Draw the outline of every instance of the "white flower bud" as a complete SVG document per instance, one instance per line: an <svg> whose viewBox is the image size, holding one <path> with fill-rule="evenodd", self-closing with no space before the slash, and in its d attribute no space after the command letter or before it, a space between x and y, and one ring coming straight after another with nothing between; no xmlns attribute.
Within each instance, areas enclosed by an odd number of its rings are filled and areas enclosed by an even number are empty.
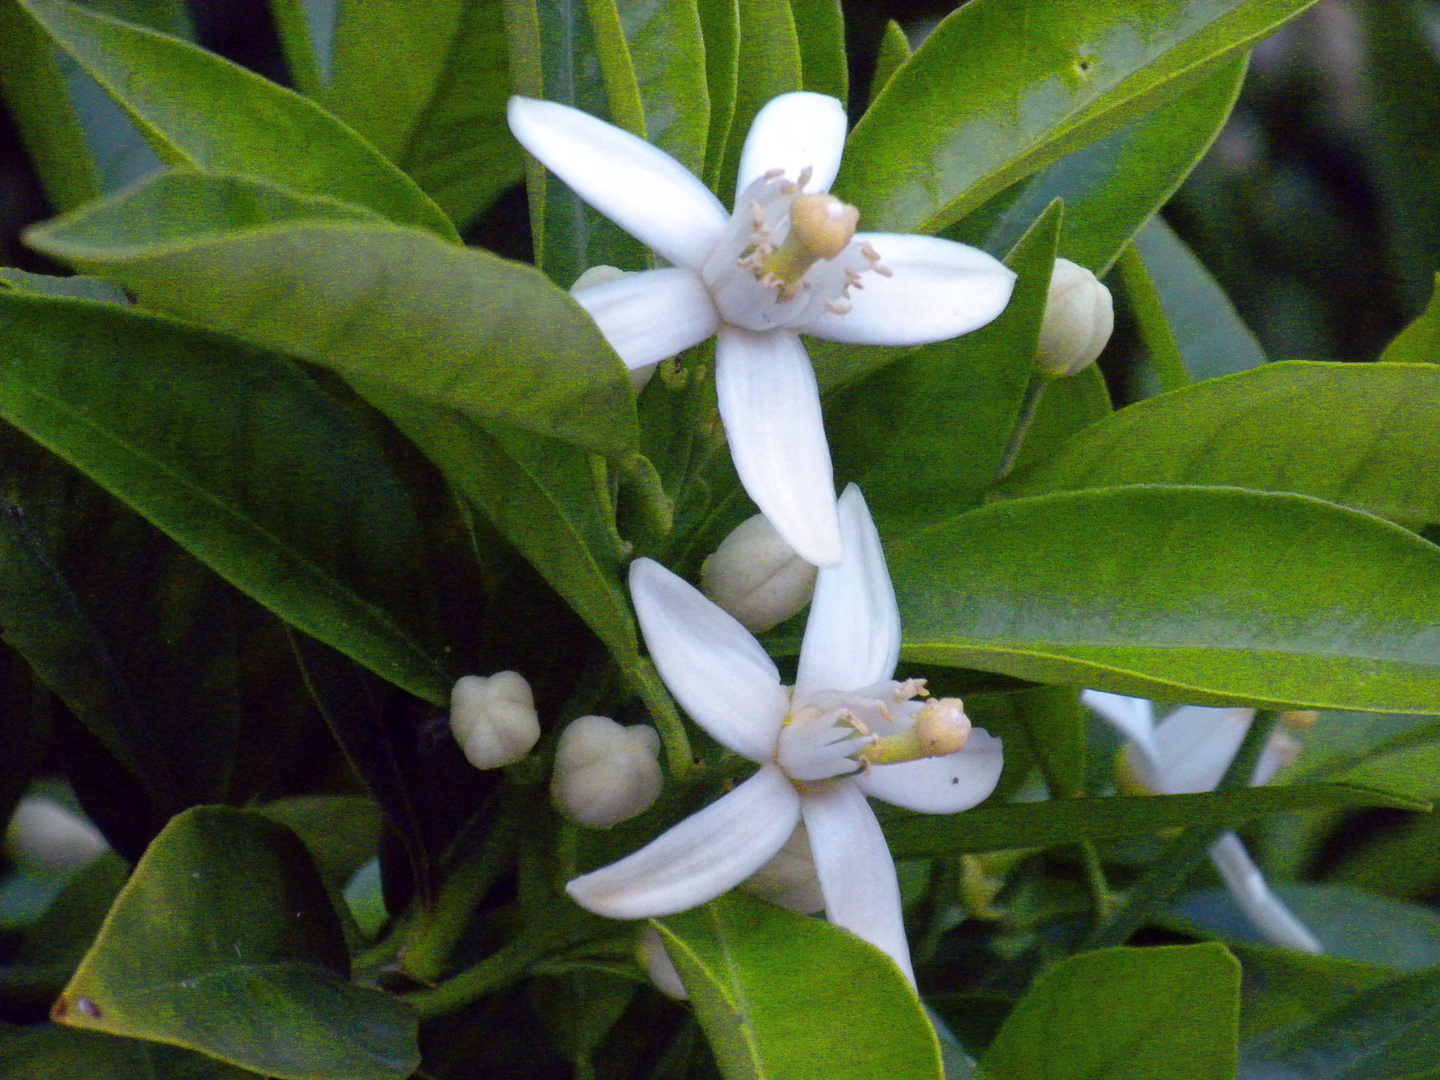
<svg viewBox="0 0 1440 1080"><path fill-rule="evenodd" d="M5 831L5 846L18 862L57 871L66 871L83 865L107 850L107 842L95 826L53 798L42 795L27 795L20 800Z"/></svg>
<svg viewBox="0 0 1440 1080"><path fill-rule="evenodd" d="M568 292L573 296L583 290L609 283L634 274L634 271L625 271L613 266L604 264L587 268L575 281ZM658 363L630 369L629 373L632 389L637 396L648 383L658 367Z"/></svg>
<svg viewBox="0 0 1440 1080"><path fill-rule="evenodd" d="M1091 271L1068 260L1057 258L1054 263L1038 345L1036 365L1041 373L1052 378L1074 375L1093 362L1107 344L1114 327L1113 301L1109 290Z"/></svg>
<svg viewBox="0 0 1440 1080"><path fill-rule="evenodd" d="M551 789L552 799L560 811L579 824L604 829L642 813L654 803L664 783L657 756L661 741L655 729L647 725L624 726L607 717L591 715L577 718L562 732L557 746Z"/></svg>
<svg viewBox="0 0 1440 1080"><path fill-rule="evenodd" d="M686 1000L688 995L661 937L654 927L647 924L642 926L637 935L635 949L636 960L649 976L656 987L668 996L680 1000Z"/></svg>
<svg viewBox="0 0 1440 1080"><path fill-rule="evenodd" d="M469 761L478 768L487 769L513 764L526 756L538 740L540 729L530 684L515 671L503 671L489 677L466 676L457 681L451 695L451 729Z"/></svg>
<svg viewBox="0 0 1440 1080"><path fill-rule="evenodd" d="M801 610L811 601L818 568L804 560L785 542L764 515L755 515L734 529L701 566L702 591L713 601L750 631L757 633L768 630Z"/></svg>

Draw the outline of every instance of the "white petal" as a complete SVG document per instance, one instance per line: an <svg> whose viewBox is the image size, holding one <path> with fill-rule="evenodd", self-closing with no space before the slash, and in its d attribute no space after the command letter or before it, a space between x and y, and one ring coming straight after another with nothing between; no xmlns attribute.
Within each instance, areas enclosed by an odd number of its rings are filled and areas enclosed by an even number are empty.
<svg viewBox="0 0 1440 1080"><path fill-rule="evenodd" d="M961 244L927 236L888 234L856 234L855 243L868 242L879 255L879 264L891 271L891 277L868 271L845 299L852 309L840 316L821 307L806 324L796 327L803 333L829 340L872 345L915 345L950 339L982 327L1003 312L1012 294L1016 274L984 252Z"/></svg>
<svg viewBox="0 0 1440 1080"><path fill-rule="evenodd" d="M595 913L614 919L636 919L661 916L691 909L731 889L764 865L787 840L800 818L799 794L773 762L718 800L672 827L640 850L615 863L569 881L565 890L577 903Z"/></svg>
<svg viewBox="0 0 1440 1080"><path fill-rule="evenodd" d="M781 169L789 180L797 180L803 169L810 167L813 173L805 188L809 192L827 192L838 172L845 142L847 120L843 105L833 97L807 92L794 92L775 97L757 113L750 127L741 155L737 177L736 200L756 180L770 170Z"/></svg>
<svg viewBox="0 0 1440 1080"><path fill-rule="evenodd" d="M821 567L838 562L842 549L830 457L823 425L818 389L808 357L796 334L783 330L756 332L721 326L716 346L716 389L719 408L738 475L748 494L783 538L804 559Z"/></svg>
<svg viewBox="0 0 1440 1080"><path fill-rule="evenodd" d="M879 537L859 487L851 483L839 501L840 530L845 552L839 563L819 570L801 649L794 696L796 704L804 704L811 694L827 690L851 691L891 679L899 656L901 633L898 608Z"/></svg>
<svg viewBox="0 0 1440 1080"><path fill-rule="evenodd" d="M1236 835L1227 832L1209 849L1212 861L1238 905L1254 925L1274 944L1302 952L1320 955L1324 948L1313 934L1271 891Z"/></svg>
<svg viewBox="0 0 1440 1080"><path fill-rule="evenodd" d="M629 578L631 595L650 655L671 693L692 718L722 745L756 762L768 762L774 758L779 731L789 710L789 699L772 659L746 629L692 586L653 560L642 558L631 563Z"/></svg>
<svg viewBox="0 0 1440 1080"><path fill-rule="evenodd" d="M829 921L847 929L889 955L914 987L914 976L904 929L899 889L894 864L879 825L862 792L850 782L839 781L822 791L801 796L801 811L806 826Z"/></svg>
<svg viewBox="0 0 1440 1080"><path fill-rule="evenodd" d="M852 782L868 795L917 812L936 814L947 814L969 809L990 795L999 779L1003 765L1002 741L979 729L973 729L964 749L954 754L897 764L874 766L867 773L855 776Z"/></svg>
<svg viewBox="0 0 1440 1080"><path fill-rule="evenodd" d="M1131 743L1126 753L1134 752L1140 759L1130 761L1137 778L1147 790L1158 791L1161 766L1160 756L1154 741L1154 707L1150 700L1089 689L1080 694L1080 701L1087 708L1119 730Z"/></svg>
<svg viewBox="0 0 1440 1080"><path fill-rule="evenodd" d="M570 294L596 322L602 334L629 369L633 369L667 359L713 335L720 323L708 290L698 276L685 268L675 267L632 274L603 284L575 290Z"/></svg>
<svg viewBox="0 0 1440 1080"><path fill-rule="evenodd" d="M669 155L634 135L576 109L557 103L511 96L507 114L511 131L524 148L560 178L587 203L670 262L698 270L724 230L730 216L713 193Z"/></svg>
<svg viewBox="0 0 1440 1080"><path fill-rule="evenodd" d="M1160 794L1198 793L1213 790L1223 776L1238 750L1253 719L1254 710L1185 706L1168 715L1155 730L1154 741L1159 758Z"/></svg>

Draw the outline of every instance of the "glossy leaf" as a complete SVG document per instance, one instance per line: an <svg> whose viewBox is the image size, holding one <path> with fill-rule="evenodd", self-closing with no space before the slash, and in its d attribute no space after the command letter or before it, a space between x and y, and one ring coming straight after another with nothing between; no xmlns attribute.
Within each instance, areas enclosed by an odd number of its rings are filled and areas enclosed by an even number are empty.
<svg viewBox="0 0 1440 1080"><path fill-rule="evenodd" d="M1250 1042L1244 1049L1239 1076L1245 1080L1281 1075L1305 1076L1308 1080L1401 1080L1432 1076L1440 1070L1440 973L1431 971L1402 976L1362 991L1304 1025Z"/></svg>
<svg viewBox="0 0 1440 1080"><path fill-rule="evenodd" d="M801 58L803 90L832 96L845 104L848 99L848 73L846 60L842 6L839 0L790 0Z"/></svg>
<svg viewBox="0 0 1440 1080"><path fill-rule="evenodd" d="M782 1080L814 1077L820 1062L825 1076L834 1080L872 1080L879 1074L899 1080L940 1080L940 1055L935 1036L919 1003L892 961L877 949L841 929L735 892L694 910L654 921L692 1001L726 1080Z"/></svg>
<svg viewBox="0 0 1440 1080"><path fill-rule="evenodd" d="M1017 180L1154 108L1210 73L1217 64L1304 9L1312 0L1199 0L1138 8L1124 0L1105 0L1077 6L1065 0L1043 0L1025 5L1023 32L1017 32L1015 7L1006 0L976 0L945 19L889 84L853 132L835 190L859 207L869 229L936 232Z"/></svg>
<svg viewBox="0 0 1440 1080"><path fill-rule="evenodd" d="M1440 472L1440 370L1432 365L1353 364L1292 361L1272 364L1221 379L1213 379L1130 406L1080 434L1014 486L1016 493L1034 494L1129 484L1197 484L1302 493L1399 521L1416 524L1440 520L1440 490L1416 479Z"/></svg>
<svg viewBox="0 0 1440 1080"><path fill-rule="evenodd" d="M1154 218L1135 236L1135 247L1153 284L1186 368L1193 380L1202 380L1253 368L1266 363L1266 357L1253 333L1244 325L1230 300L1198 259L1160 218Z"/></svg>
<svg viewBox="0 0 1440 1080"><path fill-rule="evenodd" d="M635 445L634 396L624 370L585 313L531 267L502 260L482 250L456 247L421 231L355 219L365 211L296 196L290 191L242 178L210 174L174 173L30 232L32 245L125 284L142 305L215 327L356 377L574 441L599 452L622 455ZM187 209L185 217L157 212L178 205Z"/></svg>
<svg viewBox="0 0 1440 1080"><path fill-rule="evenodd" d="M1409 809L1428 809L1428 803L1405 794L1348 784L1330 783L1246 788L1231 792L1157 796L1119 796L1072 798L982 806L956 815L887 815L883 824L889 846L897 859L1037 847L1141 835L1192 825L1229 824L1264 815L1318 807L1388 806Z"/></svg>
<svg viewBox="0 0 1440 1080"><path fill-rule="evenodd" d="M348 962L338 920L303 845L288 830L254 813L206 806L182 813L154 842L115 902L89 954L51 1012L57 1020L81 1028L174 1043L267 1075L294 1080L401 1080L417 1067L415 1015L392 996L348 984ZM263 1012L248 1006L258 998L266 1003Z"/></svg>
<svg viewBox="0 0 1440 1080"><path fill-rule="evenodd" d="M900 66L910 58L912 51L907 36L898 23L892 19L887 21L879 46L875 69L870 88L869 99L872 104Z"/></svg>
<svg viewBox="0 0 1440 1080"><path fill-rule="evenodd" d="M452 241L458 239L448 219L413 182L362 139L311 102L232 63L181 40L114 20L63 0L16 0L36 22L122 105L168 162L243 173L276 182L306 193L331 196L365 206L398 223L424 228Z"/></svg>
<svg viewBox="0 0 1440 1080"><path fill-rule="evenodd" d="M1215 139L1233 107L1247 68L1247 58L1243 53L1227 61L1193 87L1138 120L1089 145L1064 156L1030 180L981 241L968 220L961 223L965 236L994 254L1006 252L1056 197L1064 200L1065 216L1058 254L1103 276L1132 238L1168 200Z"/></svg>
<svg viewBox="0 0 1440 1080"><path fill-rule="evenodd" d="M906 636L902 655L915 662L974 667L1039 680L1199 704L1314 707L1419 713L1440 712L1440 683L1436 679L1440 642L1428 596L1413 585L1440 573L1440 549L1376 518L1307 497L1232 489L1139 486L1088 490L1003 502L961 515L896 544L888 554Z"/></svg>
<svg viewBox="0 0 1440 1080"><path fill-rule="evenodd" d="M1137 949L1107 949L1071 957L1039 976L1008 1018L982 1060L985 1075L996 1080L1032 1080L1037 1077L1165 1077L1169 1080L1233 1080L1236 1062L1236 1020L1239 1010L1240 965L1222 946L1208 944Z"/></svg>
<svg viewBox="0 0 1440 1080"><path fill-rule="evenodd" d="M169 320L117 307L52 300L0 292L0 330L6 378L0 385L0 416L84 471L157 525L213 570L281 616L419 696L438 702L448 700L450 678L421 641L426 585L417 517L359 420L323 394L307 376L281 358Z"/></svg>
<svg viewBox="0 0 1440 1080"><path fill-rule="evenodd" d="M729 205L734 190L740 152L754 116L772 97L803 88L802 55L793 12L789 0L742 0L737 4L739 39L735 104L716 189L725 205Z"/></svg>
<svg viewBox="0 0 1440 1080"><path fill-rule="evenodd" d="M644 119L645 137L697 175L703 167L710 120L706 68L705 44L695 0L687 0L659 5L638 0L614 0Z"/></svg>

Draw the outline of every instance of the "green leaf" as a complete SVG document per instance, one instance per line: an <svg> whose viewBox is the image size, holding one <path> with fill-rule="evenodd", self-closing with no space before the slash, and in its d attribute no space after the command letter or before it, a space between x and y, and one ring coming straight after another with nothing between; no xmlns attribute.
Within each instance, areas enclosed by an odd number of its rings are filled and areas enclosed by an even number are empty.
<svg viewBox="0 0 1440 1080"><path fill-rule="evenodd" d="M52 1017L75 1027L172 1043L266 1075L295 1080L404 1080L419 1064L414 1013L390 995L348 984L348 961L338 920L304 847L287 829L257 814L220 807L200 807L179 815L153 843L110 911L92 949L52 1011Z"/></svg>
<svg viewBox="0 0 1440 1080"><path fill-rule="evenodd" d="M1440 472L1440 369L1432 365L1354 364L1286 361L1198 384L1132 405L1081 433L1010 488L1016 493L1037 494L1130 484L1192 484L1297 492L1409 524L1440 521L1440 490L1420 479Z"/></svg>
<svg viewBox="0 0 1440 1080"><path fill-rule="evenodd" d="M1153 112L1099 140L1064 156L1034 177L1002 213L984 241L975 237L969 218L959 226L968 238L993 253L1005 252L1056 197L1064 200L1065 216L1058 254L1103 276L1135 234L1165 204L1213 142L1231 112L1247 69L1247 55L1240 54L1220 65L1215 72Z"/></svg>
<svg viewBox="0 0 1440 1080"><path fill-rule="evenodd" d="M1116 264L1116 271L1148 362L1152 381L1163 392L1175 391L1188 386L1190 378L1158 293L1141 257L1132 245L1122 253Z"/></svg>
<svg viewBox="0 0 1440 1080"><path fill-rule="evenodd" d="M842 6L839 0L790 0L801 58L803 90L832 96L844 104L848 101L848 76Z"/></svg>
<svg viewBox="0 0 1440 1080"><path fill-rule="evenodd" d="M53 300L0 292L0 334L6 378L0 382L0 416L66 459L152 521L213 570L281 616L417 695L438 703L448 700L451 678L421 641L428 593L419 520L360 421L326 396L307 376L281 358L166 319L108 305Z"/></svg>
<svg viewBox="0 0 1440 1080"><path fill-rule="evenodd" d="M728 205L735 187L740 153L755 115L774 96L802 89L802 55L794 17L789 0L744 0L738 4L739 45L735 105L716 187L722 201Z"/></svg>
<svg viewBox="0 0 1440 1080"><path fill-rule="evenodd" d="M5 267L0 269L0 288L46 296L95 301L128 306L130 301L122 289L112 283L100 278L81 276L66 276L62 277L30 273L16 268Z"/></svg>
<svg viewBox="0 0 1440 1080"><path fill-rule="evenodd" d="M639 655L633 620L620 578L621 548L605 509L599 505L589 460L576 448L511 429L483 426L455 412L391 394L380 395L372 389L372 394L403 432L439 467L453 486L473 504L568 602L608 647L623 668Z"/></svg>
<svg viewBox="0 0 1440 1080"><path fill-rule="evenodd" d="M74 1080L79 1075L91 1080L134 1080L138 1077L157 1080L261 1080L257 1074L177 1046L51 1024L12 1028L0 1025L0 1059L9 1075L26 1080Z"/></svg>
<svg viewBox="0 0 1440 1080"><path fill-rule="evenodd" d="M1184 363L1192 379L1199 380L1230 374L1264 364L1267 359L1256 338L1241 320L1232 303L1207 270L1159 217L1153 219L1135 236L1135 247L1153 284Z"/></svg>
<svg viewBox="0 0 1440 1080"><path fill-rule="evenodd" d="M719 181L736 105L739 39L740 34L738 0L696 0L702 30L710 114L703 179L712 190L720 191Z"/></svg>
<svg viewBox="0 0 1440 1080"><path fill-rule="evenodd" d="M144 306L215 327L359 378L579 443L598 452L623 456L636 445L634 398L626 372L588 316L533 268L474 249L457 247L426 233L353 218L365 212L235 176L176 172L33 230L27 237L35 247L121 281Z"/></svg>
<svg viewBox="0 0 1440 1080"><path fill-rule="evenodd" d="M727 894L698 909L654 921L683 981L726 1080L807 1080L821 1073L832 1080L872 1080L881 1075L894 1080L940 1080L940 1057L935 1035L919 1003L892 961L877 949L841 929L738 893Z"/></svg>
<svg viewBox="0 0 1440 1080"><path fill-rule="evenodd" d="M973 0L944 21L889 83L852 133L835 191L859 207L868 229L936 233L1015 181L1149 111L1208 76L1225 59L1308 7L1311 0L1196 0L1183 4L1149 4L1139 10L1128 0L1100 0L1080 6L1061 0L1035 0L1025 5L1022 30L1017 27L1015 6L1008 0Z"/></svg>
<svg viewBox="0 0 1440 1080"><path fill-rule="evenodd" d="M684 0L660 5L644 0L614 0L644 118L644 133L648 140L698 175L703 167L710 120L705 47L696 0Z"/></svg>
<svg viewBox="0 0 1440 1080"><path fill-rule="evenodd" d="M977 505L993 483L1032 374L1061 216L1058 204L1039 221L1006 262L1019 276L1012 299L1002 314L987 326L964 336L913 350L866 378L832 393L826 399L827 432L838 481L861 484L883 538L890 539Z"/></svg>
<svg viewBox="0 0 1440 1080"><path fill-rule="evenodd" d="M352 131L306 99L187 42L99 15L64 0L16 0L131 116L168 162L221 170L231 170L285 185L305 193L330 196L365 206L398 223L427 229L450 241L459 240L448 219L413 182Z"/></svg>
<svg viewBox="0 0 1440 1080"><path fill-rule="evenodd" d="M913 662L974 667L1056 684L1088 685L1139 696L1217 705L1294 706L1416 713L1440 712L1440 683L1436 679L1440 640L1425 583L1440 573L1440 550L1397 526L1308 497L1233 489L1137 486L1088 490L1003 502L963 514L896 544L888 553L906 635L902 655Z"/></svg>
<svg viewBox="0 0 1440 1080"><path fill-rule="evenodd" d="M888 844L895 858L914 858L970 852L1000 851L1142 835L1173 828L1236 823L1258 816L1319 807L1387 806L1408 809L1426 809L1430 805L1407 794L1340 783L1271 786L1185 795L1068 798L984 806L954 815L887 814L883 823Z"/></svg>
<svg viewBox="0 0 1440 1080"><path fill-rule="evenodd" d="M1303 1076L1310 1080L1414 1080L1440 1072L1440 972L1430 971L1401 976L1362 991L1304 1025L1250 1042L1244 1047L1240 1077Z"/></svg>
<svg viewBox="0 0 1440 1080"><path fill-rule="evenodd" d="M1242 966L1242 1003L1239 1032L1242 1043L1256 1035L1284 1028L1293 1028L1334 1007L1357 992L1386 980L1392 973L1383 966L1329 956L1304 954L1285 949L1250 946L1230 946Z"/></svg>
<svg viewBox="0 0 1440 1080"><path fill-rule="evenodd" d="M1008 1018L981 1062L986 1075L997 1080L1035 1080L1042 1077L1095 1078L1164 1077L1168 1080L1234 1080L1236 1063L1236 1023L1239 1010L1240 965L1221 945L1206 945L1107 949L1071 957L1039 976Z"/></svg>
<svg viewBox="0 0 1440 1080"><path fill-rule="evenodd" d="M872 104L902 64L908 61L912 53L908 39L904 31L895 20L889 19L886 24L879 46L875 70L872 77L869 100Z"/></svg>
<svg viewBox="0 0 1440 1080"><path fill-rule="evenodd" d="M1436 287L1421 315L1400 332L1380 356L1380 361L1395 363L1440 363L1440 274L1436 274Z"/></svg>

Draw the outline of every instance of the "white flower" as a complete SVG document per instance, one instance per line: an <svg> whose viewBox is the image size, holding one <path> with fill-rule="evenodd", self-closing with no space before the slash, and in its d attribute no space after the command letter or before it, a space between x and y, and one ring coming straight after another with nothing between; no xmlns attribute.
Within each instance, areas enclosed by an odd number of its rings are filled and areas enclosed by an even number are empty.
<svg viewBox="0 0 1440 1080"><path fill-rule="evenodd" d="M1095 361L1108 342L1114 327L1113 299L1109 290L1091 271L1069 260L1057 258L1054 262L1037 349L1037 370L1053 379L1076 374Z"/></svg>
<svg viewBox="0 0 1440 1080"><path fill-rule="evenodd" d="M458 680L452 690L450 725L468 760L477 768L490 769L515 763L527 755L539 738L540 729L530 684L515 671L503 671L489 677L465 676Z"/></svg>
<svg viewBox="0 0 1440 1080"><path fill-rule="evenodd" d="M703 563L701 569L702 592L749 630L758 633L768 630L800 611L811 601L817 568L800 557L763 515L754 515L735 528Z"/></svg>
<svg viewBox="0 0 1440 1080"><path fill-rule="evenodd" d="M733 215L685 168L653 145L582 112L556 103L511 97L507 119L517 140L594 208L639 239L670 265L578 292L574 298L592 315L608 342L631 369L663 360L716 334L716 391L736 470L751 498L796 551L815 565L833 565L841 555L831 466L815 378L799 334L858 344L914 345L948 339L986 325L1004 309L1015 275L982 251L933 237L855 233L856 211L825 193L838 172L847 120L838 100L813 93L791 93L774 98L755 116L739 164Z"/></svg>
<svg viewBox="0 0 1440 1080"><path fill-rule="evenodd" d="M1156 794L1187 794L1213 790L1229 767L1253 721L1254 709L1227 709L1181 706L1156 726L1151 701L1093 690L1084 690L1080 701L1127 736L1123 762L1132 785ZM1236 902L1253 924L1274 944L1315 955L1324 951L1320 942L1270 890L1236 834L1228 831L1209 848L1212 861ZM1249 782L1256 786L1268 783L1280 768L1294 759L1295 743L1283 732L1277 731L1263 749Z"/></svg>
<svg viewBox="0 0 1440 1080"><path fill-rule="evenodd" d="M624 726L607 717L592 715L578 717L563 730L557 745L551 789L553 803L570 819L590 827L607 828L643 813L654 803L664 783L657 755L661 744L655 728L646 725Z"/></svg>
<svg viewBox="0 0 1440 1080"><path fill-rule="evenodd" d="M888 953L913 983L894 866L867 794L922 813L952 813L973 806L992 791L1002 766L1000 741L970 727L957 699L925 701L922 681L891 682L900 647L899 615L879 539L859 490L852 484L838 502L844 559L819 572L793 690L782 685L775 664L739 623L674 574L647 558L631 563L631 592L650 655L676 699L705 730L725 747L759 764L761 769L731 791L621 861L570 881L566 889L580 905L611 918L637 919L674 913L702 904L744 881L777 854L803 819L828 918Z"/></svg>

